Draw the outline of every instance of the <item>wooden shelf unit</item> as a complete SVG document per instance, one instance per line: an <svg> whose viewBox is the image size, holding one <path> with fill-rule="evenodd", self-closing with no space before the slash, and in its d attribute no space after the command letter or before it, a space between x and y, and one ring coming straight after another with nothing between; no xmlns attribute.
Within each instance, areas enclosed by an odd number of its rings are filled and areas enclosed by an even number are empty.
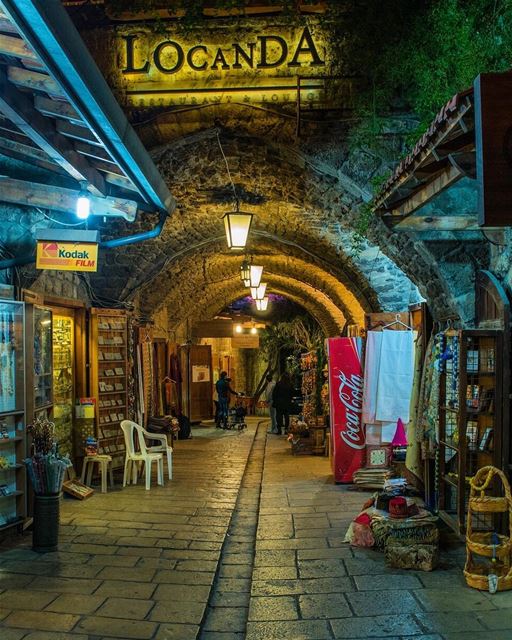
<svg viewBox="0 0 512 640"><path fill-rule="evenodd" d="M469 479L481 468L487 465L501 466L503 434L503 333L498 330L475 329L459 331L456 337L446 337L448 346L454 340L458 340L458 363L453 367L453 361L447 360L440 377L439 418L439 462L438 481L439 515L458 535L464 535L466 527L466 516L469 491ZM482 528L486 526L482 519Z"/></svg>
<svg viewBox="0 0 512 640"><path fill-rule="evenodd" d="M114 309L100 309L92 308L90 320L90 391L96 402L96 435L98 439L98 453L111 455L114 469L124 466L125 450L123 433L120 427L121 421L128 418L128 399L127 395L128 383L128 336L127 329L128 319L125 311Z"/></svg>

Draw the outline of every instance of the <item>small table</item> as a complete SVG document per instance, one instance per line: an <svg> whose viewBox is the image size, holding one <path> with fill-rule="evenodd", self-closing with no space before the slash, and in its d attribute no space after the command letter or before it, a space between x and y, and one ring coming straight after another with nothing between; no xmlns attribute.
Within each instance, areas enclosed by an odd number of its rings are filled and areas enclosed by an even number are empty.
<svg viewBox="0 0 512 640"><path fill-rule="evenodd" d="M107 493L107 474L109 475L110 481L110 486L114 487L112 464L112 459L110 455L104 454L90 456L90 455L84 457L81 478L81 482L84 483L87 466L89 465L87 476L87 480L86 484L91 487L93 469L94 463L99 464L99 471L101 475L101 493Z"/></svg>

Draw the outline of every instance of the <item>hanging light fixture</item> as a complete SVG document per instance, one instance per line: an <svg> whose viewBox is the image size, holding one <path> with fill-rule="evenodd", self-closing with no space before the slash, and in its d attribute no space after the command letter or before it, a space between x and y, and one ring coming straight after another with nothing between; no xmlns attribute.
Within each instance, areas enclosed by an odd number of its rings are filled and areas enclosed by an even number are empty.
<svg viewBox="0 0 512 640"><path fill-rule="evenodd" d="M254 326L252 327L251 328L250 333L254 335L256 335L258 332L257 328Z"/></svg>
<svg viewBox="0 0 512 640"><path fill-rule="evenodd" d="M249 262L245 259L242 264L240 268L240 276L243 283L245 287L250 287L251 270L251 266Z"/></svg>
<svg viewBox="0 0 512 640"><path fill-rule="evenodd" d="M253 214L239 211L237 202L237 206L235 211L226 213L223 217L228 247L232 250L243 250L246 246L248 236L252 221Z"/></svg>
<svg viewBox="0 0 512 640"><path fill-rule="evenodd" d="M260 300L264 298L265 296L266 289L267 285L267 283L259 283L261 284L257 287L251 287L251 295L254 300Z"/></svg>
<svg viewBox="0 0 512 640"><path fill-rule="evenodd" d="M268 307L268 304L269 300L268 296L263 297L265 298L255 300L256 305L256 309L259 311L266 311Z"/></svg>
<svg viewBox="0 0 512 640"><path fill-rule="evenodd" d="M260 285L263 272L263 266L250 264L250 287L259 287Z"/></svg>
<svg viewBox="0 0 512 640"><path fill-rule="evenodd" d="M226 166L227 173L229 178L234 197L234 211L225 213L223 219L228 247L233 250L243 250L246 246L249 233L253 218L253 214L241 211L239 208L239 198L230 171L228 162L221 144L219 132L217 129L217 141Z"/></svg>
<svg viewBox="0 0 512 640"><path fill-rule="evenodd" d="M87 190L87 182L83 181L80 184L80 191L77 199L76 206L76 217L82 220L86 220L90 214L90 199L89 194Z"/></svg>
<svg viewBox="0 0 512 640"><path fill-rule="evenodd" d="M241 334L243 332L243 328L241 324L237 324L235 327L235 331L237 334Z"/></svg>

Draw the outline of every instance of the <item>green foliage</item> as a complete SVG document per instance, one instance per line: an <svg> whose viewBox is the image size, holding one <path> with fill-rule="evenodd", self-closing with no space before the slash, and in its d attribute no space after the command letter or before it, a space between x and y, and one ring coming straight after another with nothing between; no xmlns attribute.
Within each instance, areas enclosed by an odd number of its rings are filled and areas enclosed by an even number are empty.
<svg viewBox="0 0 512 640"><path fill-rule="evenodd" d="M350 33L344 52L351 62L355 74L362 78L363 86L359 107L367 133L378 135L381 131L382 117L394 110L411 111L419 116L421 126L414 133L415 139L426 127L443 104L456 93L471 86L474 79L481 72L509 69L512 58L512 0L387 0L381 3L370 0L357 0L347 16L338 16L334 29Z"/></svg>
<svg viewBox="0 0 512 640"><path fill-rule="evenodd" d="M261 333L260 342L260 348L264 352L273 370L277 364L280 352L284 349L290 350L298 354L322 347L324 336L318 325L313 319L308 316L298 316L287 322L279 322L268 327Z"/></svg>

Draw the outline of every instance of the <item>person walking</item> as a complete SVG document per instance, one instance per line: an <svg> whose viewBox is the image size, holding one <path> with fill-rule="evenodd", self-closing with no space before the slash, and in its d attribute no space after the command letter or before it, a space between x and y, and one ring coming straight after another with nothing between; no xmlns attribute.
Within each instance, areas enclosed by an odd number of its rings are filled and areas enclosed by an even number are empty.
<svg viewBox="0 0 512 640"><path fill-rule="evenodd" d="M273 379L273 375L269 374L266 377L267 384L265 391L265 398L267 405L269 409L270 421L271 419L270 429L269 433L277 434L276 410L273 404L272 396L276 383Z"/></svg>
<svg viewBox="0 0 512 640"><path fill-rule="evenodd" d="M226 428L228 420L229 400L229 393L236 395L236 391L232 390L229 384L230 380L226 371L222 371L218 380L215 384L218 397L218 411L216 417L216 426Z"/></svg>
<svg viewBox="0 0 512 640"><path fill-rule="evenodd" d="M284 428L284 433L288 433L289 423L289 418L292 406L293 396L293 388L288 374L284 373L276 384L273 391L272 398L272 403L276 412L277 434L281 435Z"/></svg>

